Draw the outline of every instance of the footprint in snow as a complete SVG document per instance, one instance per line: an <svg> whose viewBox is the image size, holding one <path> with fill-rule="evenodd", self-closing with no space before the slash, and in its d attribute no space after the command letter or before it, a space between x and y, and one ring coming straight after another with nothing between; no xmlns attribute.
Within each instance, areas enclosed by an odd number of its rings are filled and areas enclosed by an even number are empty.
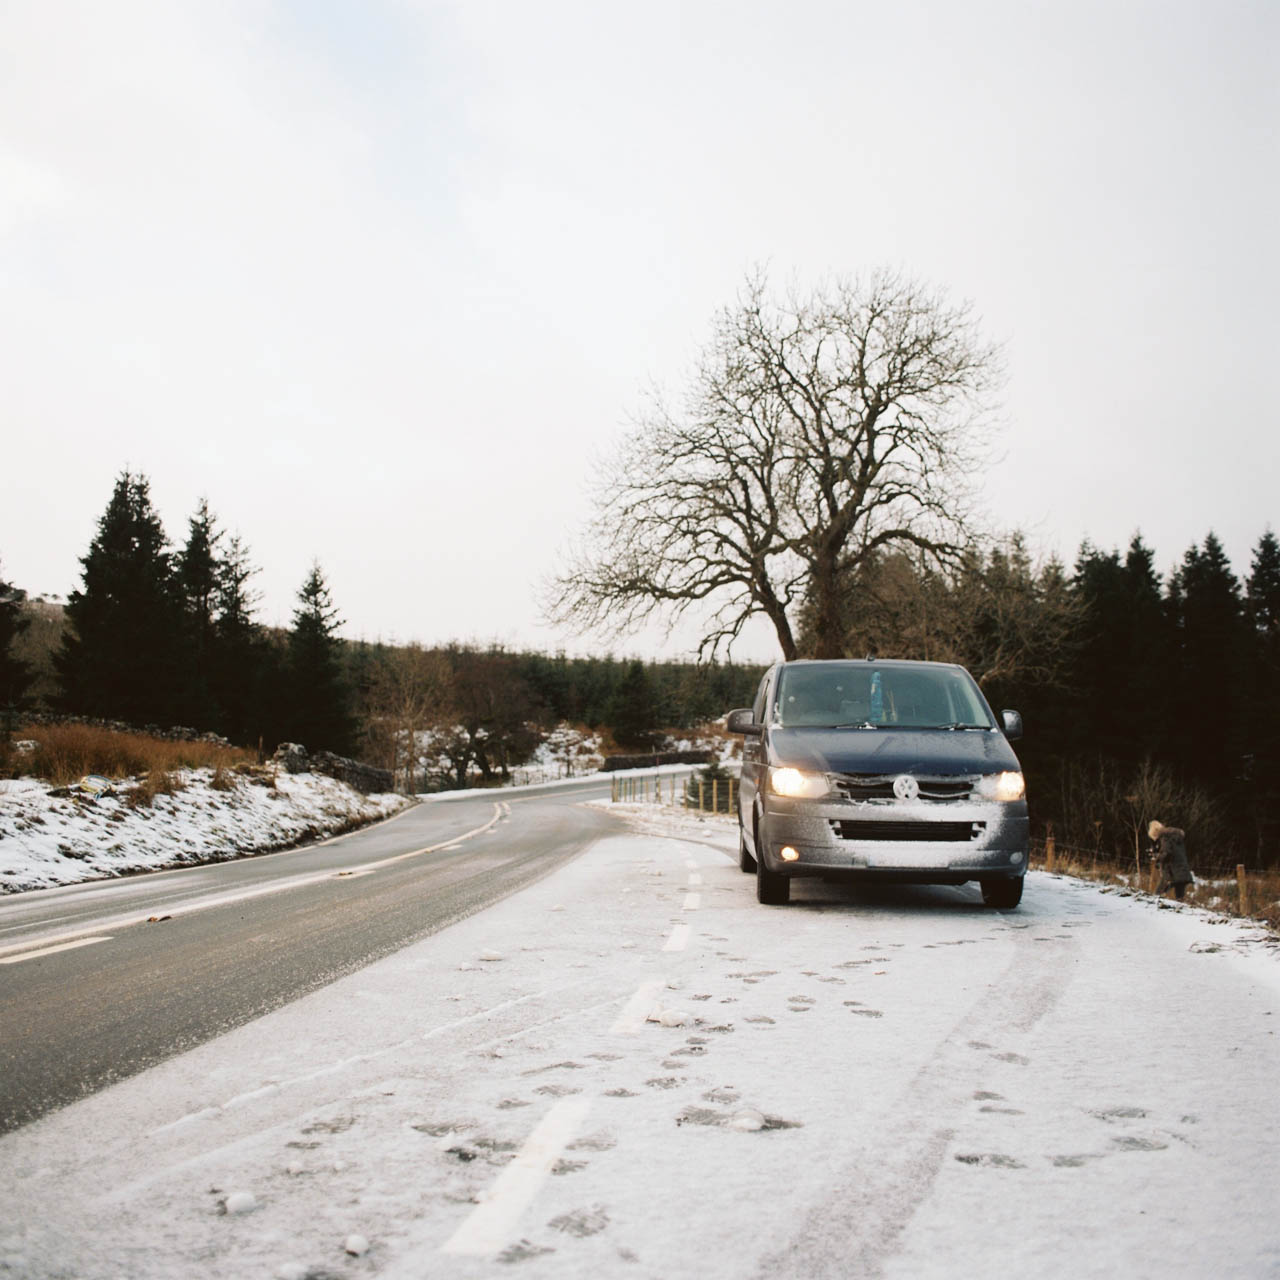
<svg viewBox="0 0 1280 1280"><path fill-rule="evenodd" d="M544 1096L555 1097L562 1097L577 1094L582 1092L580 1087L553 1084L549 1084L535 1088L534 1092Z"/></svg>
<svg viewBox="0 0 1280 1280"><path fill-rule="evenodd" d="M548 1226L555 1230L580 1238L588 1237L599 1233L609 1226L610 1220L605 1209L599 1205L589 1209L580 1209L550 1220Z"/></svg>
<svg viewBox="0 0 1280 1280"><path fill-rule="evenodd" d="M505 1263L513 1263L528 1260L543 1255L555 1252L551 1247L534 1245L526 1239L522 1239L497 1255L498 1261Z"/></svg>
<svg viewBox="0 0 1280 1280"><path fill-rule="evenodd" d="M520 1074L527 1076L545 1073L556 1070L577 1070L584 1069L582 1064L572 1061L561 1061L540 1067L526 1070Z"/></svg>
<svg viewBox="0 0 1280 1280"><path fill-rule="evenodd" d="M997 1060L1019 1065L1030 1065L1030 1059L1020 1054L1013 1052L992 1053L992 1057Z"/></svg>
<svg viewBox="0 0 1280 1280"><path fill-rule="evenodd" d="M576 1152L581 1151L602 1152L612 1149L616 1144L616 1139L606 1132L598 1132L577 1139L568 1145L567 1150Z"/></svg>
<svg viewBox="0 0 1280 1280"><path fill-rule="evenodd" d="M646 1086L664 1090L669 1090L678 1087L684 1083L683 1078L673 1077L662 1077L658 1078L653 1078L645 1081Z"/></svg>
<svg viewBox="0 0 1280 1280"><path fill-rule="evenodd" d="M1164 1150L1168 1149L1168 1143L1153 1137L1123 1135L1111 1139L1113 1145L1123 1151L1141 1151L1146 1152Z"/></svg>
<svg viewBox="0 0 1280 1280"><path fill-rule="evenodd" d="M354 1116L346 1116L323 1121L316 1121L302 1129L303 1134L309 1135L319 1133L337 1134L345 1131L353 1126L356 1121Z"/></svg>
<svg viewBox="0 0 1280 1280"><path fill-rule="evenodd" d="M429 1136L440 1138L452 1134L465 1132L475 1127L475 1123L471 1121L462 1121L460 1122L425 1122L412 1125L412 1128Z"/></svg>
<svg viewBox="0 0 1280 1280"><path fill-rule="evenodd" d="M620 1087L606 1091L604 1096L608 1097L623 1098L628 1098L640 1096L639 1094L624 1087Z"/></svg>
<svg viewBox="0 0 1280 1280"><path fill-rule="evenodd" d="M1004 1101L1003 1095L992 1091L979 1090L972 1095L975 1100L986 1101Z"/></svg>
<svg viewBox="0 0 1280 1280"><path fill-rule="evenodd" d="M504 1110L508 1110L522 1108L530 1105L529 1101L515 1098L507 1098L500 1101L497 1105L497 1109Z"/></svg>
<svg viewBox="0 0 1280 1280"><path fill-rule="evenodd" d="M1108 1123L1116 1120L1133 1119L1145 1119L1149 1114L1148 1110L1135 1106L1118 1106L1090 1112L1094 1117Z"/></svg>
<svg viewBox="0 0 1280 1280"><path fill-rule="evenodd" d="M777 1024L773 1018L766 1015L757 1015L744 1018L747 1023L766 1025L772 1026Z"/></svg>
<svg viewBox="0 0 1280 1280"><path fill-rule="evenodd" d="M792 1121L776 1116L763 1113L750 1108L737 1111L717 1111L699 1107L686 1107L676 1119L677 1127L689 1125L726 1128L742 1132L757 1132L799 1128L803 1126L802 1122Z"/></svg>
<svg viewBox="0 0 1280 1280"><path fill-rule="evenodd" d="M587 1162L560 1158L552 1165L551 1172L552 1176L563 1176L581 1171L587 1167Z"/></svg>
<svg viewBox="0 0 1280 1280"><path fill-rule="evenodd" d="M958 1162L973 1166L1012 1169L1023 1169L1027 1166L1012 1157L996 1153L983 1153L979 1154L958 1154L954 1157Z"/></svg>

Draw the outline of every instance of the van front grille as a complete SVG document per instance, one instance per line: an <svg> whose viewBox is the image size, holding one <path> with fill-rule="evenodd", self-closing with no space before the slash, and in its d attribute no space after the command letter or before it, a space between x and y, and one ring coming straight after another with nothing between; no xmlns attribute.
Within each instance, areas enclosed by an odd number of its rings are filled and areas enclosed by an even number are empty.
<svg viewBox="0 0 1280 1280"><path fill-rule="evenodd" d="M964 842L979 838L985 831L985 822L852 821L831 819L831 828L840 839L856 841L931 842Z"/></svg>
<svg viewBox="0 0 1280 1280"><path fill-rule="evenodd" d="M893 787L898 774L839 774L834 777L835 788L844 798L855 801L893 801L895 797ZM919 791L919 799L928 802L964 801L970 800L977 778L968 776L929 777L916 775Z"/></svg>

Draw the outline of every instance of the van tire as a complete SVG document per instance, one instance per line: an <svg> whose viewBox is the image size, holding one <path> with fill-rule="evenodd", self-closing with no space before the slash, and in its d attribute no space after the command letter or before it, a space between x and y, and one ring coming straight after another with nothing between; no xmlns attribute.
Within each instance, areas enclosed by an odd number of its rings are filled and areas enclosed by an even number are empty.
<svg viewBox="0 0 1280 1280"><path fill-rule="evenodd" d="M745 834L740 823L739 834L739 847L738 862L740 870L744 873L751 873L756 871L757 865L756 859L748 852L745 842Z"/></svg>
<svg viewBox="0 0 1280 1280"><path fill-rule="evenodd" d="M984 905L997 909L1015 909L1019 904L1023 894L1024 876L1013 878L984 879L980 882Z"/></svg>
<svg viewBox="0 0 1280 1280"><path fill-rule="evenodd" d="M789 902L790 888L790 878L768 870L763 856L757 856L756 861L756 885L758 902L765 905L784 905Z"/></svg>

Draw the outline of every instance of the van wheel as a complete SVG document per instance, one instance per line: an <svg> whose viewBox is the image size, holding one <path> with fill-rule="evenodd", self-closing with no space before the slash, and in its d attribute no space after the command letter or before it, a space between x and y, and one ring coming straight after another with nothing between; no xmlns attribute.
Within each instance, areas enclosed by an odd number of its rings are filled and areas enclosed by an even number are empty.
<svg viewBox="0 0 1280 1280"><path fill-rule="evenodd" d="M1021 901L1025 878L1020 876L1015 878L984 879L980 882L984 905L997 909L1012 909L1017 907Z"/></svg>
<svg viewBox="0 0 1280 1280"><path fill-rule="evenodd" d="M768 870L765 864L764 857L756 857L756 882L758 903L769 905L784 905L789 902L790 878Z"/></svg>
<svg viewBox="0 0 1280 1280"><path fill-rule="evenodd" d="M740 823L739 834L739 850L738 861L740 870L745 873L755 872L757 866L756 859L749 854L746 847L744 832Z"/></svg>

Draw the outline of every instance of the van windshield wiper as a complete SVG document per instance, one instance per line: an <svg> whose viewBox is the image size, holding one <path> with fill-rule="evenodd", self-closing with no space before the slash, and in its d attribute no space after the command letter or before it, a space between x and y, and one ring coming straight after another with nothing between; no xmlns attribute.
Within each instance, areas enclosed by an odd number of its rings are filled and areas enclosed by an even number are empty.
<svg viewBox="0 0 1280 1280"><path fill-rule="evenodd" d="M982 730L987 730L990 726L963 722L955 722L937 726L937 728L945 730L965 730L969 729Z"/></svg>

